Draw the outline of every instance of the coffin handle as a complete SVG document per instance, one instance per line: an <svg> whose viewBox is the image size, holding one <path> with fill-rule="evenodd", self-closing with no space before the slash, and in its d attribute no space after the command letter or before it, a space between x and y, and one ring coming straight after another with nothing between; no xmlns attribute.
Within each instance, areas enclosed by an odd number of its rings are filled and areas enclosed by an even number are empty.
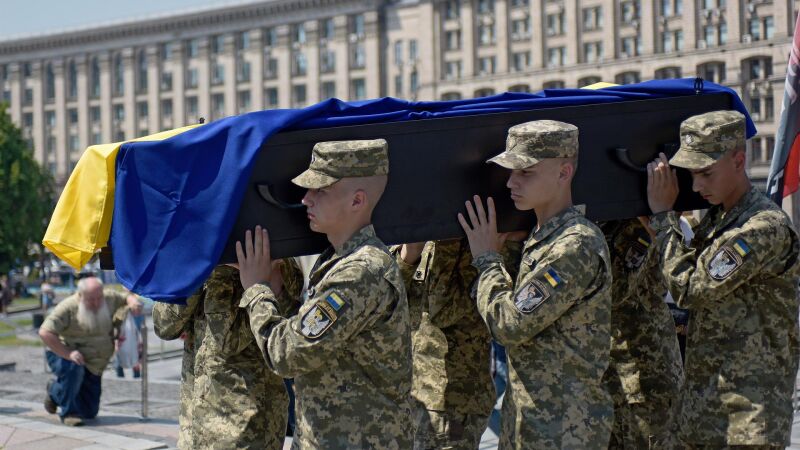
<svg viewBox="0 0 800 450"><path fill-rule="evenodd" d="M646 166L640 166L634 163L630 157L629 150L626 148L614 148L613 152L618 162L625 167L631 170L639 172L647 172Z"/></svg>
<svg viewBox="0 0 800 450"><path fill-rule="evenodd" d="M287 203L280 200L276 198L272 191L272 185L259 184L257 187L259 194L263 200L275 207L284 210L301 209L306 207L301 203Z"/></svg>

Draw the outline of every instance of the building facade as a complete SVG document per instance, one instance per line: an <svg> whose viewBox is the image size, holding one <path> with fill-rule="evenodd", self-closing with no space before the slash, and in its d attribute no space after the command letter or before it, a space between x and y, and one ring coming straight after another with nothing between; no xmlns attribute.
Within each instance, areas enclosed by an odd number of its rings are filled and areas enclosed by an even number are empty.
<svg viewBox="0 0 800 450"><path fill-rule="evenodd" d="M798 0L272 0L161 16L83 29L0 41L0 101L8 102L13 120L22 128L39 161L63 184L85 148L91 144L125 140L180 126L261 109L299 107L332 97L354 100L385 96L422 100L470 98L508 91L532 92L544 88L581 87L601 80L625 84L654 78L699 77L737 89L756 122L760 134L748 144L750 171L756 182L764 184L779 119L785 75Z"/></svg>

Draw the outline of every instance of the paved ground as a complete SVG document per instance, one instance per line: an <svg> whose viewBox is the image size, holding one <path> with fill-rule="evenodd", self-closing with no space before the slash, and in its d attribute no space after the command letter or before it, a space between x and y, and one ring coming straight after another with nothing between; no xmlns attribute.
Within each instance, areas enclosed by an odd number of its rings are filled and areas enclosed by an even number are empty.
<svg viewBox="0 0 800 450"><path fill-rule="evenodd" d="M0 367L7 363L15 363L14 370L0 372L0 450L40 449L45 450L78 449L91 450L108 449L138 450L176 447L178 429L177 420L179 408L180 358L173 357L182 346L181 342L162 342L150 332L148 336L148 348L151 355L148 381L148 419L141 419L141 381L132 379L129 370L124 379L119 379L109 368L103 376L103 393L101 399L101 410L97 419L87 422L86 426L75 428L60 424L57 417L43 411L44 387L51 375L46 372L42 347L21 346L0 348ZM479 450L497 449L498 437L490 430L486 430ZM800 450L800 414L795 419L791 450ZM19 330L18 337L34 340L36 336L31 330ZM291 442L288 438L284 448L289 449Z"/></svg>

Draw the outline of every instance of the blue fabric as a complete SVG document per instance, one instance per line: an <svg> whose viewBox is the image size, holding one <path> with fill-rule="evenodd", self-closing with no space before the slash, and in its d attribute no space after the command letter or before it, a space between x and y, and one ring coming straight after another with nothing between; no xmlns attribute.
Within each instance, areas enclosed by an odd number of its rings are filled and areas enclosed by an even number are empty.
<svg viewBox="0 0 800 450"><path fill-rule="evenodd" d="M115 203L110 241L118 280L126 287L137 293L159 301L180 302L194 292L208 276L218 260L234 224L258 149L274 134L287 129L302 129L437 118L666 97L696 95L694 79L659 80L598 90L572 89L544 90L533 94L509 93L475 99L431 102L412 102L389 98L347 103L333 98L300 110L268 110L223 119L162 141L125 143L121 148L117 160ZM735 91L706 81L702 93L728 93L733 99L736 109L747 115L747 111ZM755 128L748 115L748 137L755 135Z"/></svg>
<svg viewBox="0 0 800 450"><path fill-rule="evenodd" d="M46 357L48 364L56 379L52 384L48 393L52 399L60 408L59 417L74 416L86 419L94 418L98 414L101 390L101 377L92 373L83 366L75 364L71 361L62 358L50 351L46 351Z"/></svg>

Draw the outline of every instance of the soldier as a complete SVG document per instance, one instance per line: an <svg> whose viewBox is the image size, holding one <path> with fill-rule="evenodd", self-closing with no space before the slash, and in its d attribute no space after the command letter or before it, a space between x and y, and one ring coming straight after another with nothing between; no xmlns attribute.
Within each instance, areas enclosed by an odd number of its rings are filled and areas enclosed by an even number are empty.
<svg viewBox="0 0 800 450"><path fill-rule="evenodd" d="M679 438L691 448L783 448L789 445L793 417L792 397L800 352L798 337L798 237L785 213L751 185L746 173L745 117L737 111L716 111L691 117L682 123L680 129L681 147L669 162L664 154L648 165L648 201L653 214L651 225L657 233L656 242L664 261L663 273L670 291L679 306L690 310L685 367L686 380L682 392L677 420ZM684 244L676 213L672 211L679 190L675 171L669 165L691 170L694 190L713 205L696 229L690 246Z"/></svg>
<svg viewBox="0 0 800 450"><path fill-rule="evenodd" d="M304 198L311 229L325 234L332 246L320 256L310 276L307 299L296 316L285 319L275 306L277 285L272 278L267 231L257 227L253 236L247 231L244 248L236 243L242 284L246 290L239 307L249 312L252 330L269 366L283 377L294 377L297 420L293 446L300 449L407 449L411 447L412 426L409 399L411 384L411 354L408 303L399 268L387 248L376 236L371 223L371 215L385 188L388 174L388 146L385 140L325 142L315 144L309 169L292 181L308 190Z"/></svg>
<svg viewBox="0 0 800 450"><path fill-rule="evenodd" d="M467 201L469 224L462 213L458 218L468 237L474 265L479 271L477 303L479 311L497 341L507 348L510 383L503 404L500 449L604 449L608 447L613 411L611 399L601 379L608 365L610 346L611 273L608 248L600 230L572 205L571 184L577 165L578 147L578 128L567 123L543 120L516 125L509 130L505 152L489 160L512 171L507 184L516 209L534 211L539 222L525 243L516 283L511 278L499 253L502 238L497 232L493 199L489 198L486 212L480 197L474 196L475 207Z"/></svg>
<svg viewBox="0 0 800 450"><path fill-rule="evenodd" d="M407 287L409 306L411 312L413 373L412 397L416 400L414 449L477 449L495 402L494 386L490 374L490 352L491 336L475 305L477 273L471 265L472 257L465 239L414 244L405 244L400 249L397 260ZM518 242L508 242L507 260L518 260L520 246Z"/></svg>
<svg viewBox="0 0 800 450"><path fill-rule="evenodd" d="M202 290L187 299L186 305L170 304L160 302L155 304L152 311L152 317L155 335L164 340L173 340L182 337L184 341L181 369L181 377L179 423L178 448L183 449L193 448L191 431L194 378L195 352L197 347L202 339L202 333L204 329L201 298Z"/></svg>
<svg viewBox="0 0 800 450"><path fill-rule="evenodd" d="M683 380L682 362L673 320L664 298L666 291L662 276L658 253L651 244L652 238L639 219L607 222L601 225L611 252L612 276L611 355L609 367L603 378L614 400L614 423L609 449L643 449L654 448L656 436L662 435L672 416L672 406Z"/></svg>

